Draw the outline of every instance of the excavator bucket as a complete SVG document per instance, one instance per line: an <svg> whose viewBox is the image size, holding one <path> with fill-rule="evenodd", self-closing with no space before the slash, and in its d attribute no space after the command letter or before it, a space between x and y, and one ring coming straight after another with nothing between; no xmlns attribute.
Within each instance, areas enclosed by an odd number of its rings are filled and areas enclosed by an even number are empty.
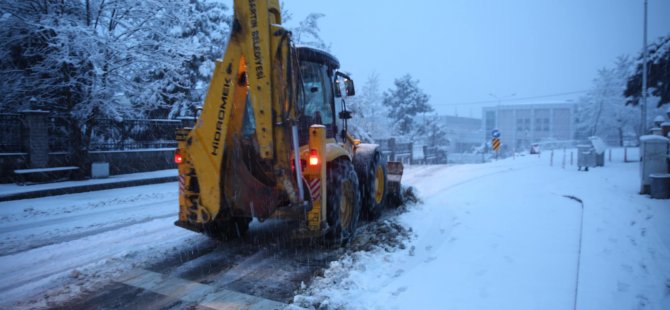
<svg viewBox="0 0 670 310"><path fill-rule="evenodd" d="M391 206L395 207L399 206L402 202L401 184L401 180L404 168L402 162L390 161L387 164L387 177L388 193L389 201Z"/></svg>

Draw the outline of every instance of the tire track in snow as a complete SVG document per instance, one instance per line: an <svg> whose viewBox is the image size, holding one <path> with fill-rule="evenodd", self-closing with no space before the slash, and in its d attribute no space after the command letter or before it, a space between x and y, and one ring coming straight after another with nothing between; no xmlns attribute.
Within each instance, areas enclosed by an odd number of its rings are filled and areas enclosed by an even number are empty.
<svg viewBox="0 0 670 310"><path fill-rule="evenodd" d="M251 227L260 229L256 231L250 230L251 235L244 240L234 240L222 242L199 253L185 257L180 255L167 258L162 262L158 262L141 270L132 270L127 274L131 276L136 272L143 274L147 272L155 276L139 279L131 284L124 282L125 274L118 278L120 282L110 284L94 293L62 306L66 308L86 308L113 309L123 308L160 309L190 309L199 305L212 306L208 301L210 291L240 293L249 296L254 300L262 299L281 302L289 302L302 282L307 282L321 269L344 253L342 249L304 247L298 243L283 239L277 235L271 236L267 239L255 239L255 235L267 233L264 227ZM180 288L169 289L175 281L191 284L204 289L188 291L187 298L180 298L184 294ZM122 306L118 304L118 295L131 296ZM254 304L242 302L239 308L245 308Z"/></svg>
<svg viewBox="0 0 670 310"><path fill-rule="evenodd" d="M62 243L66 243L75 240L81 239L86 237L93 236L115 230L131 226L145 223L160 219L171 218L176 218L175 214L171 213L165 215L150 217L138 220L133 220L120 224L89 230L79 232L71 234L67 234L57 239L49 238L33 242L26 243L22 246L16 247L14 249L4 253L0 257L11 255L39 248L41 247L54 245Z"/></svg>
<svg viewBox="0 0 670 310"><path fill-rule="evenodd" d="M160 219L146 223L129 226L128 229L110 231L105 233L55 245L47 246L16 254L0 257L0 278L5 280L0 286L0 301L13 295L21 294L24 287L44 285L43 281L55 276L67 277L69 272L102 262L115 263L109 260L120 259L119 263L120 269L131 260L143 262L142 258L133 257L146 248L152 248L153 244L168 240L178 243L187 244L179 241L190 237L190 234L173 226L172 219ZM167 228L174 228L172 235ZM134 252L128 252L127 249L134 249ZM8 271L7 266L12 266ZM106 246L101 248L102 243Z"/></svg>
<svg viewBox="0 0 670 310"><path fill-rule="evenodd" d="M152 206L165 205L170 203L174 203L176 199L169 199L156 202L126 206L127 207L109 209L96 212L79 213L68 216L62 216L54 218L37 221L31 221L30 217L25 223L0 227L0 234L4 234L9 232L13 233L25 230L30 230L36 227L45 227L63 224L78 222L84 219L110 214L119 214L129 210L135 210L142 211Z"/></svg>
<svg viewBox="0 0 670 310"><path fill-rule="evenodd" d="M177 217L175 208L161 208L164 206L175 202L171 198L154 202L113 208L83 213L75 213L68 216L59 216L55 218L48 218L32 222L23 221L23 223L0 227L0 236L3 240L0 244L0 257L14 254L45 246L66 242L130 226L168 217Z"/></svg>
<svg viewBox="0 0 670 310"><path fill-rule="evenodd" d="M461 186L486 178L493 176L496 176L504 174L521 170L520 168L508 168L499 170L489 173L482 174L469 179L447 185L436 190L436 192L426 196L427 198L431 198L441 194L446 191L448 191Z"/></svg>
<svg viewBox="0 0 670 310"><path fill-rule="evenodd" d="M490 177L497 176L522 170L522 168L517 168L501 167L491 172L490 166L482 170L476 175L466 180L462 180L454 183L448 183L443 186L431 188L431 193L422 195L419 191L419 198L426 204L430 205L429 200L465 185L485 179ZM453 228L460 225L459 218L454 216L448 219L432 217L427 228L420 229L429 235L433 234L448 235ZM453 241L443 237L440 242L436 243L429 240L423 240L419 229L415 227L413 230L418 237L413 239L409 244L414 250L410 251L430 251L441 247L444 243ZM410 257L404 264L401 274L409 271L417 267L426 263L425 258L421 255L413 253ZM381 287L388 287L395 279L395 277L390 277L381 282ZM450 225L447 230L443 229L443 224ZM463 169L466 166L456 166ZM449 172L448 167L445 167L446 172ZM414 178L411 183L417 182ZM436 174L429 174L434 176Z"/></svg>
<svg viewBox="0 0 670 310"><path fill-rule="evenodd" d="M422 218L430 219L413 229L419 237L415 238L410 244L414 251L410 251L410 258L405 258L399 268L400 274L407 273L425 263L429 263L437 257L434 253L444 246L444 244L453 242L446 235L442 238L426 238L426 236L437 235L445 235L445 230L440 228L446 228L446 234L452 234L463 235L460 231L452 230L458 225L459 217L463 219L467 227L467 216L471 216L468 210L467 199L457 199L458 203L454 205L453 196L463 192L459 187L473 187L472 185L477 183L488 184L494 181L504 185L505 179L513 180L506 176L530 168L521 166L493 167L488 166L485 170L468 170L468 178L458 177L458 172L471 168L465 167L451 171L439 171L429 179L422 181L415 177L413 181L417 184L423 186L420 191L422 198L427 206L418 210ZM449 203L453 206L460 206L465 207L460 215L449 212L432 212L439 207ZM390 292L397 291L395 287L389 287L395 280L392 276L380 282L380 287L386 287L377 291ZM492 233L487 230L482 230L478 225L477 230L471 231L464 235L487 234ZM508 251L503 249L498 251L501 259L509 259L506 255ZM445 174L445 182L432 181L441 174ZM460 245L459 249L471 247L471 245L465 246ZM482 188L491 188L495 191L496 185ZM486 244L482 243L480 248L487 248ZM500 241L496 241L493 246L497 247ZM448 175L456 176L450 181ZM524 179L525 184L533 181ZM518 233L511 233L510 236L520 235ZM502 246L512 245L513 249L514 244L509 243ZM448 244L449 249L455 247ZM428 261L424 261L426 257L430 257ZM476 200L476 196L471 197ZM483 238L479 239L488 240Z"/></svg>

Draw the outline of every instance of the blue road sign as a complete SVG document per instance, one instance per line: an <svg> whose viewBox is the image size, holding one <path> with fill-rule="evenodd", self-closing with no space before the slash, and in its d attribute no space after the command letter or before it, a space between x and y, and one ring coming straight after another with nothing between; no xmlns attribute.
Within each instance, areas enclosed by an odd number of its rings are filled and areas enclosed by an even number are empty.
<svg viewBox="0 0 670 310"><path fill-rule="evenodd" d="M500 131L498 129L494 129L492 132L492 137L497 138L499 138L501 135Z"/></svg>

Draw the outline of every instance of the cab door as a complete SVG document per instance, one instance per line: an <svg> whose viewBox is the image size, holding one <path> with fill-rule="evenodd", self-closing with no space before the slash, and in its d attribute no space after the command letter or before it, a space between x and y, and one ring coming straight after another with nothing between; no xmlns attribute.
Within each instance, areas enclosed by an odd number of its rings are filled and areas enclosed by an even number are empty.
<svg viewBox="0 0 670 310"><path fill-rule="evenodd" d="M334 138L336 130L335 114L333 102L333 84L332 79L329 75L329 69L326 65L309 61L301 61L300 65L302 82L302 90L299 91L298 104L302 112L300 118L300 129L301 135L300 144L303 145L307 142L305 135L308 131L309 126L316 124L324 125L326 128L326 138Z"/></svg>

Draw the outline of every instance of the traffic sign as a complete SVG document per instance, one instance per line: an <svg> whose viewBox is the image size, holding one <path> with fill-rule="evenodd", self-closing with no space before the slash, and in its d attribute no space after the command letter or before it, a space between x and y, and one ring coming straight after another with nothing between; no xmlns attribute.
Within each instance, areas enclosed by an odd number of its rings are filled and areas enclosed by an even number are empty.
<svg viewBox="0 0 670 310"><path fill-rule="evenodd" d="M499 130L498 129L494 129L492 132L492 137L495 138L500 138L501 134Z"/></svg>
<svg viewBox="0 0 670 310"><path fill-rule="evenodd" d="M492 139L492 147L495 152L499 152L498 151L500 148L501 144L500 139L496 137Z"/></svg>

